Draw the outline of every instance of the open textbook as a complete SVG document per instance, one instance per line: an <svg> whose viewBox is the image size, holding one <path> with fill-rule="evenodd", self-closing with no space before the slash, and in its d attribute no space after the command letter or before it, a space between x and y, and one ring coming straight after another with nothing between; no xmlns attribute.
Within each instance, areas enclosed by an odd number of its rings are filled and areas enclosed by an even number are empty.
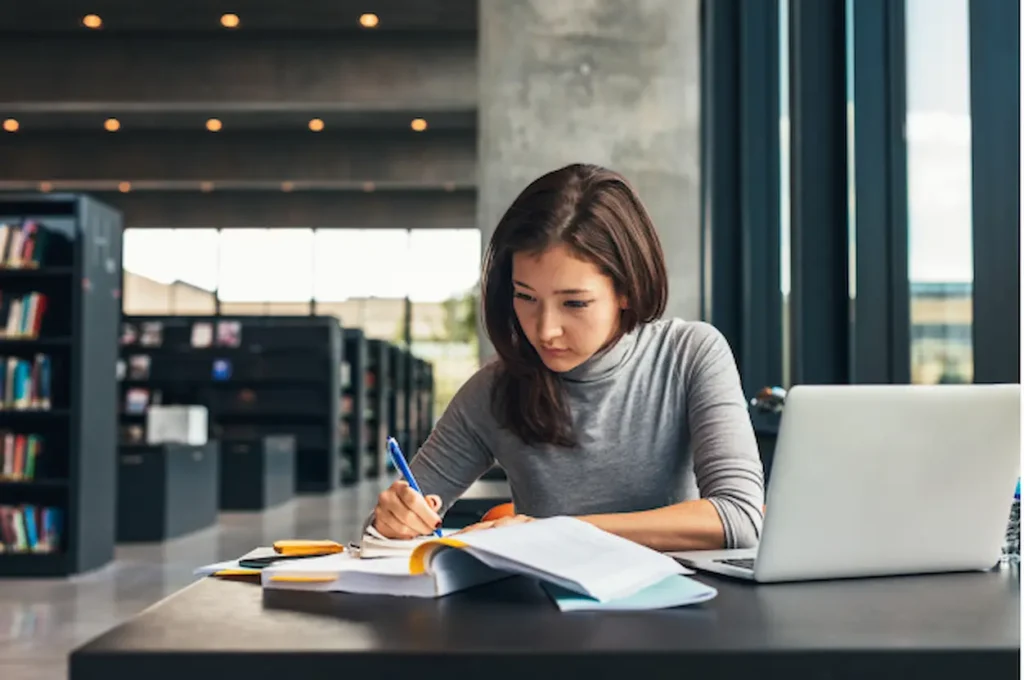
<svg viewBox="0 0 1024 680"><path fill-rule="evenodd" d="M669 579L693 573L668 556L599 529L583 521L565 516L441 538L424 538L405 556L362 559L349 551L325 556L275 563L261 570L262 587L424 597L437 597L514 574L532 576L562 592L584 596L589 602L604 603L634 596ZM714 598L713 589L685 578L688 586L686 600L663 606L673 606Z"/></svg>

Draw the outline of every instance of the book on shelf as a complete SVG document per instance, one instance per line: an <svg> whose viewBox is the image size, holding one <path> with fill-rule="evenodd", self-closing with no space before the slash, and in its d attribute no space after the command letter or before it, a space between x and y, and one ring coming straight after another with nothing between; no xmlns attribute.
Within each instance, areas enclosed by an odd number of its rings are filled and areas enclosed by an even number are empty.
<svg viewBox="0 0 1024 680"><path fill-rule="evenodd" d="M0 291L0 319L6 323L0 330L0 338L13 339L33 339L39 336L43 318L47 305L47 296L39 292L15 293Z"/></svg>
<svg viewBox="0 0 1024 680"><path fill-rule="evenodd" d="M128 363L128 376L129 380L137 381L148 380L150 376L151 363L151 359L150 355L140 354L138 355L130 355Z"/></svg>
<svg viewBox="0 0 1024 680"><path fill-rule="evenodd" d="M59 552L61 543L62 523L63 512L60 508L31 505L0 505L0 553L48 553Z"/></svg>
<svg viewBox="0 0 1024 680"><path fill-rule="evenodd" d="M38 268L42 261L42 257L47 240L47 230L34 220L25 220L20 225L0 224L0 268L9 269L15 269Z"/></svg>
<svg viewBox="0 0 1024 680"><path fill-rule="evenodd" d="M0 357L0 365L4 369L0 379L0 410L47 410L51 408L51 386L52 366L51 357L45 354L37 353L32 361L21 357Z"/></svg>
<svg viewBox="0 0 1024 680"><path fill-rule="evenodd" d="M15 481L30 481L35 478L38 457L42 449L43 439L39 434L16 434L10 431L1 431L0 438L0 479Z"/></svg>
<svg viewBox="0 0 1024 680"><path fill-rule="evenodd" d="M125 393L125 398L124 409L126 414L140 414L145 413L151 402L150 390L143 388L130 388Z"/></svg>
<svg viewBox="0 0 1024 680"><path fill-rule="evenodd" d="M143 322L139 324L124 321L121 325L121 334L119 340L119 344L123 346L140 345L144 347L158 347L162 345L163 323L158 321L153 322Z"/></svg>

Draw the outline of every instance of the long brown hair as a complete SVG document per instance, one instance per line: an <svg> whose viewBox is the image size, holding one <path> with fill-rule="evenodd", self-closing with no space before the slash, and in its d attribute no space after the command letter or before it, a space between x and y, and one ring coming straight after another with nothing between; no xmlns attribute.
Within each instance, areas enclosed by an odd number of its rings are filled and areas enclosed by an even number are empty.
<svg viewBox="0 0 1024 680"><path fill-rule="evenodd" d="M548 444L571 448L577 444L560 378L543 364L521 327L513 307L512 260L516 252L539 253L556 244L565 244L576 256L594 264L613 281L616 292L627 299L613 343L640 324L659 318L665 309L667 294L667 275L662 248L653 223L634 189L621 174L595 165L573 164L543 175L527 186L515 199L498 224L484 256L482 278L483 315L487 334L501 360L491 395L492 407L499 423L529 445Z"/></svg>

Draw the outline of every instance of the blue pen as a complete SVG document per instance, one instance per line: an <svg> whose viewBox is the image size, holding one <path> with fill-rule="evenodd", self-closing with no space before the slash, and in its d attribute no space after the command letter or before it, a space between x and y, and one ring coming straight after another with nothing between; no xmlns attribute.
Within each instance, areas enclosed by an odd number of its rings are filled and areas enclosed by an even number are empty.
<svg viewBox="0 0 1024 680"><path fill-rule="evenodd" d="M413 490L423 495L406 461L396 440L392 437L387 437L387 447L392 460L406 481ZM435 529L434 534L439 537L443 535L440 529Z"/></svg>

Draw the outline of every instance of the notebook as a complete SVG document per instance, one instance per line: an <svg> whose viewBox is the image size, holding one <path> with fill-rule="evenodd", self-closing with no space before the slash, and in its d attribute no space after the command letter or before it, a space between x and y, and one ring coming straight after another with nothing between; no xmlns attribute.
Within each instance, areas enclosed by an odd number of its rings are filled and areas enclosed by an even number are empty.
<svg viewBox="0 0 1024 680"><path fill-rule="evenodd" d="M261 579L263 587L427 597L437 597L514 574L530 576L599 602L606 602L630 596L671 576L693 573L668 556L601 530L583 521L568 517L553 517L532 522L423 541L408 557L385 557L377 559L361 559L348 552L269 566L262 571Z"/></svg>

